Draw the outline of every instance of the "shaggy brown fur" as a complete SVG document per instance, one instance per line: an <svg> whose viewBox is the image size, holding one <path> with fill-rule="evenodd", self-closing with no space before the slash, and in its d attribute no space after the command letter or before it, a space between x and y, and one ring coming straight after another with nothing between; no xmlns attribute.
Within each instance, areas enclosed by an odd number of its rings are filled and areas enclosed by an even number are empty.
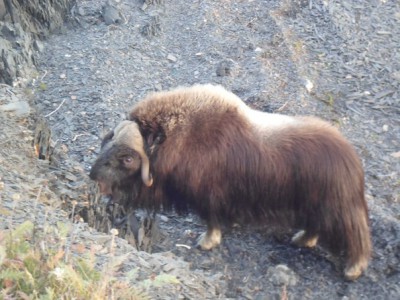
<svg viewBox="0 0 400 300"><path fill-rule="evenodd" d="M364 196L364 177L361 163L353 148L334 127L319 119L310 117L291 117L254 111L245 105L238 97L219 86L199 85L188 88L183 88L152 94L136 105L130 113L130 121L137 125L143 139L142 144L150 162L150 171L153 180L150 187L144 186L140 178L143 157L126 142L130 135L110 134L104 139L102 151L91 171L91 178L99 182L104 193L112 195L116 202L122 193L130 195L126 206L159 209L194 210L207 222L208 230L199 242L202 249L209 249L219 244L221 239L221 224L239 222L260 224L272 222L285 226L302 229L292 240L300 246L313 247L319 241L338 252L344 251L347 258L345 277L352 280L356 279L367 267L371 251L367 206ZM139 132L130 132L136 139Z"/></svg>

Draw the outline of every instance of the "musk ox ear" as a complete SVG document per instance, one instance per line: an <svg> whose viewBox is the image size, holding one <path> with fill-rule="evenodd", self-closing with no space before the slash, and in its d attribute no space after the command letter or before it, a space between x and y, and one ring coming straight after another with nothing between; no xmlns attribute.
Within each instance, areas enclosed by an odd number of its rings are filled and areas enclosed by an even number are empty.
<svg viewBox="0 0 400 300"><path fill-rule="evenodd" d="M102 140L101 147L102 148L112 139L114 135L114 131L111 131L109 132L104 136Z"/></svg>
<svg viewBox="0 0 400 300"><path fill-rule="evenodd" d="M113 139L116 144L123 144L129 147L138 153L140 157L142 162L141 169L141 176L143 181L145 185L149 187L153 184L153 180L152 176L150 172L150 162L148 157L145 151L143 138L141 134L138 126L135 122L126 120L121 122L114 130L114 134Z"/></svg>
<svg viewBox="0 0 400 300"><path fill-rule="evenodd" d="M162 132L153 132L149 134L148 134L145 140L146 140L147 149L148 149L150 154L152 154L157 150L158 146L162 144L164 142L165 138L165 134Z"/></svg>
<svg viewBox="0 0 400 300"><path fill-rule="evenodd" d="M135 115L131 115L130 120L138 124L139 129L145 142L145 146L150 154L154 153L157 149L159 145L160 145L165 141L166 137L165 130L161 125L156 122L149 122L136 117Z"/></svg>

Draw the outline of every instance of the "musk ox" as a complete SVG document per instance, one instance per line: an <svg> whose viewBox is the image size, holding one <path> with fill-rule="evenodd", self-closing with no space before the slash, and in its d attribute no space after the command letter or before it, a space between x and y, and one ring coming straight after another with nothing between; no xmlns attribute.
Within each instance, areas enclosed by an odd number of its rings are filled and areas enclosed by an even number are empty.
<svg viewBox="0 0 400 300"><path fill-rule="evenodd" d="M295 244L305 247L313 247L319 242L346 256L345 277L350 280L357 279L367 267L371 252L367 205L364 195L364 176L361 162L353 148L337 129L322 120L312 117L296 117L267 113L251 109L238 97L220 86L208 85L194 85L196 86L151 94L134 106L127 120L123 121L111 132L105 136L100 153L91 170L90 178L98 182L101 192L112 197L117 203L123 195L128 195L128 207L159 210L194 211L207 222L207 231L199 238L199 246L203 249L210 249L221 243L221 225L234 222L264 224L276 224L301 230L291 239Z"/></svg>

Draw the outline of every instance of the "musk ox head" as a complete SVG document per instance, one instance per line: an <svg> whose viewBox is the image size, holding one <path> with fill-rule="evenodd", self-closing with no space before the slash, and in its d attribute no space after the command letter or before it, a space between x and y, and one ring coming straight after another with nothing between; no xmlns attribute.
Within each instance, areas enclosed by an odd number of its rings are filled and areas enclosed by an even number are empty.
<svg viewBox="0 0 400 300"><path fill-rule="evenodd" d="M100 191L103 195L107 195L111 196L114 202L118 202L121 197L121 193L124 193L124 189L128 186L132 187L136 183L142 181L146 186L151 187L153 180L150 171L150 166L149 159L144 148L144 142L138 126L134 121L123 121L112 131L105 136L102 143L100 154L92 167L90 174L90 178L99 184Z"/></svg>

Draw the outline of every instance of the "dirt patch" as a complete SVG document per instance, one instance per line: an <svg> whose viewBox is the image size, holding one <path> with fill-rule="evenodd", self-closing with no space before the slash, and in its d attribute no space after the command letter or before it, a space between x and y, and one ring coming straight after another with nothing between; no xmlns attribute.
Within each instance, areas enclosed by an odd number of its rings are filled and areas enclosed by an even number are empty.
<svg viewBox="0 0 400 300"><path fill-rule="evenodd" d="M322 249L311 250L299 249L290 245L290 233L273 231L268 228L225 228L222 246L208 253L194 248L197 237L206 227L194 216L159 215L160 238L153 243L153 252L162 253L170 251L190 264L190 272L200 273L215 284L201 286L187 298L284 299L320 298L325 299L383 299L400 297L400 221L399 140L400 132L399 77L400 7L396 1L369 1L367 6L351 0L339 3L323 1L203 1L192 3L181 1L122 1L113 4L118 11L115 24L105 25L103 1L77 1L78 22L69 30L48 40L40 62L41 76L31 86L37 108L49 123L53 136L50 144L55 150L53 171L59 175L50 184L67 204L76 199L83 211L89 204L87 171L99 150L101 137L125 116L131 105L151 91L198 83L219 83L231 90L255 108L290 114L317 115L337 125L355 146L362 157L366 173L366 183L374 248L373 260L366 274L355 283L345 282L341 273L342 261L331 256Z"/></svg>

